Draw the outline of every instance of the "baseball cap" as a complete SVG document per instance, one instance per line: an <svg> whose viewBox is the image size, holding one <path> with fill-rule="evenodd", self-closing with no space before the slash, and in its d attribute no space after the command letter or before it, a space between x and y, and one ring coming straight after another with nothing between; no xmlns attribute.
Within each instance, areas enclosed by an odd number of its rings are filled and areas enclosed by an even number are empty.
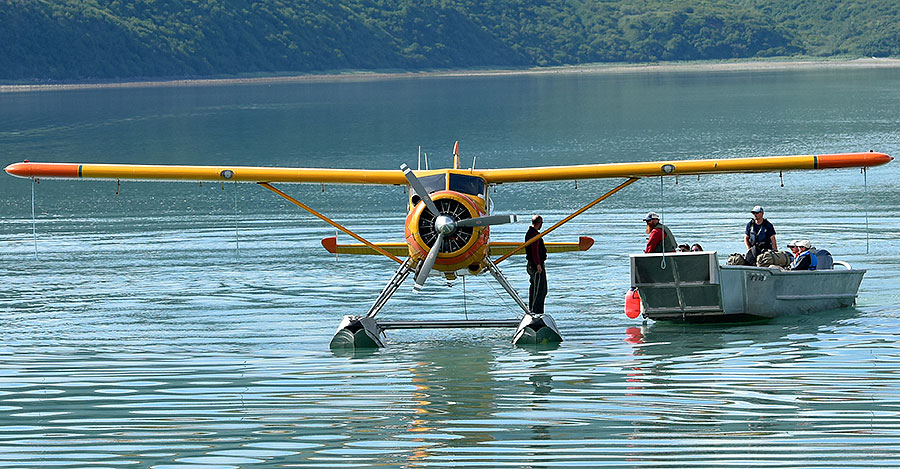
<svg viewBox="0 0 900 469"><path fill-rule="evenodd" d="M660 219L659 215L657 213L653 212L648 212L646 216L642 220L646 222L654 219Z"/></svg>

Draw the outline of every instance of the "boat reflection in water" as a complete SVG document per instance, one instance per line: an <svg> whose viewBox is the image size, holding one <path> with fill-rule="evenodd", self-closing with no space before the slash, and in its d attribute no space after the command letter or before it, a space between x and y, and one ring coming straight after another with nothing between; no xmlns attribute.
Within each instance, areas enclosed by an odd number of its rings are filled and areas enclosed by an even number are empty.
<svg viewBox="0 0 900 469"><path fill-rule="evenodd" d="M638 254L631 255L631 282L640 294L643 317L659 321L704 322L736 322L846 308L854 305L865 270L853 269L846 263L836 261L837 268L808 271L789 271L774 267L720 265L715 251L701 252Z"/></svg>

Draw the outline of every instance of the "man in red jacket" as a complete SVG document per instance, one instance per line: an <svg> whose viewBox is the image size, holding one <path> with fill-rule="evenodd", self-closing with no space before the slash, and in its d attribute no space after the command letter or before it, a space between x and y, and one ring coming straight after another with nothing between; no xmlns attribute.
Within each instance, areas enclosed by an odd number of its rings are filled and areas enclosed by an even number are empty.
<svg viewBox="0 0 900 469"><path fill-rule="evenodd" d="M544 314L544 302L548 290L545 263L547 251L542 238L526 247L527 272L530 278L529 301L529 307L532 314ZM543 221L541 215L534 215L532 218L532 223L525 236L526 242L539 234Z"/></svg>
<svg viewBox="0 0 900 469"><path fill-rule="evenodd" d="M677 246L677 242L668 227L660 223L660 218L658 214L654 212L649 212L643 219L647 225L647 232L649 236L648 240L644 253L674 252Z"/></svg>

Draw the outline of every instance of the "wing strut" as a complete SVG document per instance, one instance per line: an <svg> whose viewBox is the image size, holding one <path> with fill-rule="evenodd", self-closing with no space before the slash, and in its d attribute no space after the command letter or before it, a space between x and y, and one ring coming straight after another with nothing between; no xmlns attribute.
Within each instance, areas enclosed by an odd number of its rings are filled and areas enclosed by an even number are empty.
<svg viewBox="0 0 900 469"><path fill-rule="evenodd" d="M322 220L356 239L372 249L402 265L403 261L396 256L388 252L382 248L366 240L360 236L332 220L308 206L288 195L282 191L265 182L260 182L259 185L270 190Z"/></svg>
<svg viewBox="0 0 900 469"><path fill-rule="evenodd" d="M640 179L641 178L632 177L585 206L555 224L551 227L536 236L521 244L517 247L506 254L497 259L493 264L498 264L512 255L530 245L587 210L602 201Z"/></svg>

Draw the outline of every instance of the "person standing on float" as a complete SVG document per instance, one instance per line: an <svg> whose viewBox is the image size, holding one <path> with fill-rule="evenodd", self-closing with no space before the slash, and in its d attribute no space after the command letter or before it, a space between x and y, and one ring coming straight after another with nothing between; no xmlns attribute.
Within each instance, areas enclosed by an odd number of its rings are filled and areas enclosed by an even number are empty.
<svg viewBox="0 0 900 469"><path fill-rule="evenodd" d="M526 247L526 255L527 265L526 269L530 279L529 298L529 309L532 314L544 314L544 303L548 290L545 263L547 252L543 239L541 238L535 242ZM532 223L525 236L526 242L539 235L543 221L541 215L534 215L532 218Z"/></svg>

